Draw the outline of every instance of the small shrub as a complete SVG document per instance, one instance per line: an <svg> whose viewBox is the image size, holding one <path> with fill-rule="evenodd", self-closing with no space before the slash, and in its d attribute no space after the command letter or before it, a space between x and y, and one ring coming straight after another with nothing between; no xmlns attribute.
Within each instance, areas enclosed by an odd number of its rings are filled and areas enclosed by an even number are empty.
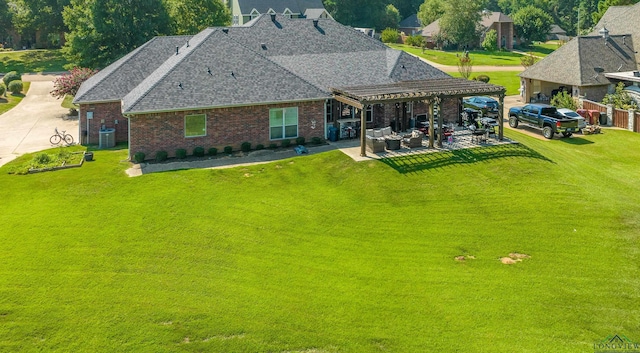
<svg viewBox="0 0 640 353"><path fill-rule="evenodd" d="M274 143L270 143L268 148L271 149L276 149L278 147L277 144Z"/></svg>
<svg viewBox="0 0 640 353"><path fill-rule="evenodd" d="M490 77L486 75L478 75L477 77L477 81L479 81L487 83L490 81Z"/></svg>
<svg viewBox="0 0 640 353"><path fill-rule="evenodd" d="M241 151L245 152L249 152L251 149L251 143L249 142L243 142L241 145Z"/></svg>
<svg viewBox="0 0 640 353"><path fill-rule="evenodd" d="M179 159L185 159L187 157L187 153L186 149L179 148L181 149L176 149L175 154L176 152L176 158Z"/></svg>
<svg viewBox="0 0 640 353"><path fill-rule="evenodd" d="M155 160L158 162L162 162L166 160L167 160L168 156L168 152L166 151L159 151L156 153Z"/></svg>
<svg viewBox="0 0 640 353"><path fill-rule="evenodd" d="M20 81L22 76L15 71L12 71L8 73L3 77L3 81L6 87L8 88L10 83L13 81Z"/></svg>
<svg viewBox="0 0 640 353"><path fill-rule="evenodd" d="M34 161L38 164L47 164L51 162L51 156L48 154L43 152L38 154L34 157Z"/></svg>
<svg viewBox="0 0 640 353"><path fill-rule="evenodd" d="M205 151L203 147L195 147L193 151L193 155L197 157L203 157L205 155Z"/></svg>
<svg viewBox="0 0 640 353"><path fill-rule="evenodd" d="M143 163L145 159L146 154L142 152L138 152L134 154L134 161L137 163Z"/></svg>
<svg viewBox="0 0 640 353"><path fill-rule="evenodd" d="M304 145L305 143L305 138L303 137L300 137L296 138L296 144L299 145Z"/></svg>
<svg viewBox="0 0 640 353"><path fill-rule="evenodd" d="M9 83L8 88L9 91L14 94L19 94L23 89L23 85L22 81L17 80Z"/></svg>
<svg viewBox="0 0 640 353"><path fill-rule="evenodd" d="M0 83L0 96L4 95L6 91L6 88L4 84L2 83Z"/></svg>
<svg viewBox="0 0 640 353"><path fill-rule="evenodd" d="M77 116L78 114L78 112L76 108L70 108L69 110L69 114L67 115L72 116Z"/></svg>
<svg viewBox="0 0 640 353"><path fill-rule="evenodd" d="M419 34L415 34L417 35L408 36L405 41L405 44L410 46L419 47L423 47L425 43L424 41L424 37Z"/></svg>
<svg viewBox="0 0 640 353"><path fill-rule="evenodd" d="M290 147L291 143L291 141L287 139L281 141L281 145L283 148L287 148Z"/></svg>
<svg viewBox="0 0 640 353"><path fill-rule="evenodd" d="M232 154L233 150L233 147L231 146L225 146L224 149L223 148L225 154Z"/></svg>
<svg viewBox="0 0 640 353"><path fill-rule="evenodd" d="M387 43L397 43L400 37L400 36L399 32L395 29L389 28L387 28L383 30L381 34L381 38L382 42Z"/></svg>
<svg viewBox="0 0 640 353"><path fill-rule="evenodd" d="M255 150L262 150L266 147L262 144L257 144L255 148L257 149Z"/></svg>
<svg viewBox="0 0 640 353"><path fill-rule="evenodd" d="M216 156L218 151L217 148L213 147L208 149L208 154L211 156Z"/></svg>
<svg viewBox="0 0 640 353"><path fill-rule="evenodd" d="M323 143L323 139L321 137L315 136L316 137L312 137L311 142L311 143L315 145L319 145Z"/></svg>

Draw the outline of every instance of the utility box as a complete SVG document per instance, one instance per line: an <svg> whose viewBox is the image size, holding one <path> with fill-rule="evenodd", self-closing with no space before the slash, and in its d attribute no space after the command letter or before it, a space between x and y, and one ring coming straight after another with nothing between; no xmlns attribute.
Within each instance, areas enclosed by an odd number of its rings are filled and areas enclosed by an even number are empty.
<svg viewBox="0 0 640 353"><path fill-rule="evenodd" d="M110 129L106 129L100 130L99 135L99 147L100 149L111 148L115 146L115 129L113 128L108 128Z"/></svg>

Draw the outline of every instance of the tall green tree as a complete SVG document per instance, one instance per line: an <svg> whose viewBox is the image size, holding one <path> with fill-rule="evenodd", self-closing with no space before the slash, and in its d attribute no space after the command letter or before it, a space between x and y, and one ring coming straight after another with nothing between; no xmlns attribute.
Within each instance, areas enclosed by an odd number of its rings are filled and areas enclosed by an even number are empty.
<svg viewBox="0 0 640 353"><path fill-rule="evenodd" d="M387 28L393 28L397 29L400 21L400 12L396 9L394 5L390 4L386 8L384 14L379 23L376 27Z"/></svg>
<svg viewBox="0 0 640 353"><path fill-rule="evenodd" d="M102 68L157 35L166 35L171 33L169 15L162 0L71 0L71 5L64 10L63 14L65 22L69 28L65 50L71 62L80 66L94 68Z"/></svg>
<svg viewBox="0 0 640 353"><path fill-rule="evenodd" d="M194 34L208 27L217 26L226 26L231 24L231 14L229 8L223 4L220 0L168 0L167 3L172 24L173 34Z"/></svg>
<svg viewBox="0 0 640 353"><path fill-rule="evenodd" d="M576 35L587 34L596 23L593 22L593 18L591 14L597 12L598 4L599 0L580 0L578 7L577 15L578 17L576 23Z"/></svg>
<svg viewBox="0 0 640 353"><path fill-rule="evenodd" d="M532 41L545 41L553 21L552 17L546 13L541 9L531 5L521 9L513 15L514 26L516 31L526 44Z"/></svg>
<svg viewBox="0 0 640 353"><path fill-rule="evenodd" d="M610 6L621 6L634 4L638 2L638 0L600 0L598 3L598 11L593 13L592 14L593 24L596 25Z"/></svg>
<svg viewBox="0 0 640 353"><path fill-rule="evenodd" d="M333 17L337 21L343 24L355 27L372 27L380 30L385 29L378 24L384 14L386 6L388 2L387 0L324 0L325 7Z"/></svg>
<svg viewBox="0 0 640 353"><path fill-rule="evenodd" d="M426 0L420 5L419 10L417 15L423 26L426 26L438 19L444 14L445 9L443 1L439 0Z"/></svg>
<svg viewBox="0 0 640 353"><path fill-rule="evenodd" d="M440 19L440 30L445 36L449 42L458 46L473 46L477 44L480 36L477 24L481 21L482 11L486 3L484 0L446 0L444 3L444 13Z"/></svg>
<svg viewBox="0 0 640 353"><path fill-rule="evenodd" d="M400 14L401 20L410 16L417 13L420 6L424 0L391 0L390 3L398 10Z"/></svg>
<svg viewBox="0 0 640 353"><path fill-rule="evenodd" d="M0 0L0 45L4 41L6 36L7 36L9 31L12 27L12 15L9 9L8 0Z"/></svg>
<svg viewBox="0 0 640 353"><path fill-rule="evenodd" d="M48 35L54 33L59 34L67 30L67 28L63 20L62 12L65 6L69 6L70 0L11 0L11 10L13 13L13 27L23 36L35 37L36 32L40 35L36 40L46 46L52 45L49 41Z"/></svg>

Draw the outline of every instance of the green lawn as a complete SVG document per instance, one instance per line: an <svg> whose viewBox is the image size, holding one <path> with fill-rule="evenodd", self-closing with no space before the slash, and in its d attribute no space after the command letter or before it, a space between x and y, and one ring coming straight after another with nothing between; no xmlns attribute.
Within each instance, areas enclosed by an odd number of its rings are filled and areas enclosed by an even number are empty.
<svg viewBox="0 0 640 353"><path fill-rule="evenodd" d="M486 75L490 77L489 83L504 86L506 89L506 95L515 95L519 94L520 80L518 74L521 71L495 71L491 72L472 72L471 77L475 77L481 75ZM458 72L448 72L449 75L456 77L462 77Z"/></svg>
<svg viewBox="0 0 640 353"><path fill-rule="evenodd" d="M22 93L15 95L9 92L6 92L6 96L0 96L0 114L1 114L11 109L17 105L25 96L30 86L30 82L23 82L23 88Z"/></svg>
<svg viewBox="0 0 640 353"><path fill-rule="evenodd" d="M517 66L521 67L520 59L523 55L510 52L498 52L488 53L484 51L470 51L469 54L472 60L473 65L504 66ZM458 52L434 50L427 49L423 51L421 48L413 47L402 44L387 44L392 48L406 51L407 52L421 57L430 61L445 65L456 66L460 55L464 55L462 51Z"/></svg>
<svg viewBox="0 0 640 353"><path fill-rule="evenodd" d="M550 41L545 43L537 42L533 44L526 48L519 49L524 52L533 54L534 56L543 57L548 55L559 48L560 44L558 41Z"/></svg>
<svg viewBox="0 0 640 353"><path fill-rule="evenodd" d="M66 71L63 66L68 63L61 50L28 50L26 51L6 51L0 52L0 73L6 73L12 71L16 71L20 73L55 72Z"/></svg>
<svg viewBox="0 0 640 353"><path fill-rule="evenodd" d="M549 141L506 131L522 144L357 163L336 151L254 166L220 170L187 170L127 178L126 150L95 151L95 161L73 169L22 176L6 174L7 165L0 170L0 352L556 352L593 352L593 344L617 333L640 342L640 193L639 134L609 129L604 134ZM532 256L513 265L503 265L498 259L514 251ZM475 255L464 263L453 260L458 255Z"/></svg>

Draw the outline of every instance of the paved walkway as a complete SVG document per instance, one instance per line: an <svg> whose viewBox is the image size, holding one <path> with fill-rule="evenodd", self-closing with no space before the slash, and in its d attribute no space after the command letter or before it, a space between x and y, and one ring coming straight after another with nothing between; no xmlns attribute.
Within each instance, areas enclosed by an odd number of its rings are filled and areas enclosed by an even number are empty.
<svg viewBox="0 0 640 353"><path fill-rule="evenodd" d="M49 140L56 127L61 131L65 130L74 137L74 141L78 142L78 119L67 119L68 109L61 107L61 101L51 96L49 92L53 89L53 80L56 75L23 75L23 81L30 81L31 85L25 98L14 108L0 116L0 167L22 154L38 151L52 147Z"/></svg>

